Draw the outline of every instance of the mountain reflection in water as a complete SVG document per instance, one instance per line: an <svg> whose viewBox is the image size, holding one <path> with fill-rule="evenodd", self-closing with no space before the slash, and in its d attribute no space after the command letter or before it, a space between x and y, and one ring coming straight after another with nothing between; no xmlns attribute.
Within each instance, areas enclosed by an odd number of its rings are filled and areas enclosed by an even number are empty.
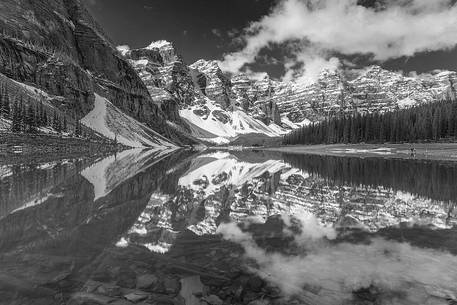
<svg viewBox="0 0 457 305"><path fill-rule="evenodd" d="M456 234L457 165L407 160L365 159L281 154L277 153L216 151L200 153L145 150L132 150L97 160L83 159L0 167L0 304L109 304L132 293L144 293L142 300L199 304L189 289L205 285L201 298L215 296L229 304L245 304L260 299L266 304L405 304L451 304L457 293L457 239ZM149 287L139 286L141 276L154 275L158 279ZM257 286L244 282L254 275L258 280Z"/></svg>

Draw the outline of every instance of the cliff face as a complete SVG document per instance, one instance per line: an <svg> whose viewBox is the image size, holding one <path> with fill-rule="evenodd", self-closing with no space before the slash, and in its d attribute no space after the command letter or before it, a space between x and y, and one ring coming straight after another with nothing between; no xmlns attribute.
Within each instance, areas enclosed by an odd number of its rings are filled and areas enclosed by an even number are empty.
<svg viewBox="0 0 457 305"><path fill-rule="evenodd" d="M263 83L255 84L246 77L230 78L224 74L215 61L200 60L192 65L188 66L179 55L172 44L166 41L157 41L144 48L122 52L124 56L135 69L145 83L152 98L160 107L168 119L191 131L194 136L208 141L220 143L225 142L241 134L265 134L269 136L280 136L288 131L281 126L281 117L277 105L271 101L264 102L264 98L268 96L268 90ZM254 90L254 85L258 85Z"/></svg>
<svg viewBox="0 0 457 305"><path fill-rule="evenodd" d="M53 105L71 117L82 118L94 108L94 93L104 96L116 107L129 116L147 125L162 134L171 138L176 138L176 133L167 126L165 115L160 108L151 98L146 86L133 68L118 52L84 7L80 0L56 0L46 1L4 0L0 5L0 28L3 32L0 36L0 72L12 79L41 89L48 94L62 98L53 101Z"/></svg>
<svg viewBox="0 0 457 305"><path fill-rule="evenodd" d="M130 62L146 86L149 93L155 104L159 105L165 116L169 120L183 125L178 112L180 103L185 104L191 104L195 97L192 79L189 68L185 65L180 57L176 53L173 47L168 42L160 41L150 45L143 49L136 49L123 54Z"/></svg>
<svg viewBox="0 0 457 305"><path fill-rule="evenodd" d="M273 80L267 75L262 79L252 79L246 74L239 74L231 76L224 74L216 61L199 60L188 66L179 55L172 44L166 41L157 41L142 49L132 50L124 54L145 83L154 101L159 104L168 119L188 128L195 137L218 143L232 141L239 136L251 134L262 134L270 137L279 136L295 128L339 114L384 112L448 98L455 99L457 90L457 73L449 71L436 72L426 76L405 76L400 73L388 71L378 66L369 67L354 77L349 77L345 71L322 71L317 81L311 84L288 83Z"/></svg>
<svg viewBox="0 0 457 305"><path fill-rule="evenodd" d="M320 120L329 115L334 115L338 113L367 112L379 111L384 112L428 102L432 102L445 98L455 99L457 88L457 72L444 71L424 77L408 77L398 73L389 71L373 65L361 73L354 79L350 79L341 71L323 71L317 82L306 86L292 83L275 83L272 87L272 100L277 103L281 112L291 121L295 123Z"/></svg>

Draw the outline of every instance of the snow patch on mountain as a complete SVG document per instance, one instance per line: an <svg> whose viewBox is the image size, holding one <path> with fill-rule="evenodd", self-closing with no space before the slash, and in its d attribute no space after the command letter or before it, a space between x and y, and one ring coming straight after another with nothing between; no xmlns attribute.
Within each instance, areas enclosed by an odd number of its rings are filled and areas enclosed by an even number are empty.
<svg viewBox="0 0 457 305"><path fill-rule="evenodd" d="M0 118L0 131L6 131L10 130L11 126L11 120L6 119L4 118Z"/></svg>
<svg viewBox="0 0 457 305"><path fill-rule="evenodd" d="M400 109L401 108L408 108L416 105L417 103L417 101L409 97L406 98L401 100L400 99L397 103Z"/></svg>
<svg viewBox="0 0 457 305"><path fill-rule="evenodd" d="M281 123L292 129L295 129L312 124L312 122L308 119L307 118L303 119L303 121L296 123L292 122L285 114L281 116Z"/></svg>
<svg viewBox="0 0 457 305"><path fill-rule="evenodd" d="M11 166L6 166L0 166L0 179L3 179L7 177L12 176L13 173L12 168Z"/></svg>
<svg viewBox="0 0 457 305"><path fill-rule="evenodd" d="M84 125L99 133L109 139L117 140L117 142L130 147L151 147L160 148L175 147L168 140L142 123L127 115L120 110L105 98L95 93L94 109L84 117L81 121Z"/></svg>
<svg viewBox="0 0 457 305"><path fill-rule="evenodd" d="M160 41L155 41L150 44L150 45L145 48L147 49L157 49L170 46L171 44L171 43L165 40L158 40Z"/></svg>
<svg viewBox="0 0 457 305"><path fill-rule="evenodd" d="M190 123L196 137L208 141L219 144L228 143L232 139L239 135L246 134L264 134L270 137L280 137L289 131L275 124L267 125L260 121L255 119L240 109L236 109L229 111L224 110L212 100L206 98L205 103L199 105L189 106L179 111L180 116Z"/></svg>

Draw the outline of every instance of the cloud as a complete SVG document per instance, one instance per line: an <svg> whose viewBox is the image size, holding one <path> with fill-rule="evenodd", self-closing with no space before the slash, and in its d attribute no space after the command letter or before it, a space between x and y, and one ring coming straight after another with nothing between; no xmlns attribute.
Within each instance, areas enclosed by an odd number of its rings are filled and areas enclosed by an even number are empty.
<svg viewBox="0 0 457 305"><path fill-rule="evenodd" d="M361 54L370 54L373 60L379 61L406 56L411 56L419 52L452 48L457 45L457 6L453 0L385 0L382 7L371 8L358 5L356 0L283 0L267 15L245 28L241 37L244 42L244 47L234 53L226 54L221 62L221 66L224 70L234 73L241 71L246 64L255 62L257 56L262 49L279 45L291 52L285 63L288 68L294 70L286 72L285 79L299 78L303 81L315 78L320 68L336 68L340 62L334 54L350 55Z"/></svg>
<svg viewBox="0 0 457 305"><path fill-rule="evenodd" d="M244 248L246 259L256 261L256 267L250 267L252 271L280 289L285 298L298 296L305 304L353 304L353 292L364 288L375 287L378 293L377 304L444 304L446 299L455 299L457 295L457 257L448 253L430 249L422 249L408 244L374 237L369 243L358 244L330 241L336 237L336 232L322 224L309 214L299 219L292 220L283 217L285 225L289 227L293 221L301 223L301 232L294 237L299 250L297 254L291 255L268 251L258 246L250 233L244 232L234 223L220 225L218 232L226 239L239 244Z"/></svg>
<svg viewBox="0 0 457 305"><path fill-rule="evenodd" d="M266 72L257 72L253 71L249 68L247 68L245 72L251 80L259 81L264 79L269 76L268 75Z"/></svg>
<svg viewBox="0 0 457 305"><path fill-rule="evenodd" d="M126 45L120 45L115 48L124 56L131 50L130 46Z"/></svg>
<svg viewBox="0 0 457 305"><path fill-rule="evenodd" d="M218 37L222 37L222 33L221 30L217 29L218 28L213 28L211 31L212 34Z"/></svg>

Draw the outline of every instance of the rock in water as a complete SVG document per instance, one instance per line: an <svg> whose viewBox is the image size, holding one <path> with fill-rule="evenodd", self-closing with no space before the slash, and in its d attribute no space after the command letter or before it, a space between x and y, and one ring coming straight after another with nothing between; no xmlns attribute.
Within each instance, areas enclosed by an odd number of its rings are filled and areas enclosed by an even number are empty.
<svg viewBox="0 0 457 305"><path fill-rule="evenodd" d="M210 305L222 305L223 303L223 302L218 296L214 295L210 295L207 297L202 298L203 301Z"/></svg>
<svg viewBox="0 0 457 305"><path fill-rule="evenodd" d="M181 288L180 293L181 297L183 297L186 305L200 305L200 297L202 297L204 292L204 285L201 283L200 276L189 276L191 277L187 277L180 280L181 284Z"/></svg>
<svg viewBox="0 0 457 305"><path fill-rule="evenodd" d="M150 295L146 293L141 291L134 291L136 292L132 292L124 296L127 300L132 302L135 303L142 301L148 298L149 296Z"/></svg>
<svg viewBox="0 0 457 305"><path fill-rule="evenodd" d="M158 277L152 274L145 274L137 277L137 282L136 284L137 288L142 289L148 289L153 287L158 281Z"/></svg>

